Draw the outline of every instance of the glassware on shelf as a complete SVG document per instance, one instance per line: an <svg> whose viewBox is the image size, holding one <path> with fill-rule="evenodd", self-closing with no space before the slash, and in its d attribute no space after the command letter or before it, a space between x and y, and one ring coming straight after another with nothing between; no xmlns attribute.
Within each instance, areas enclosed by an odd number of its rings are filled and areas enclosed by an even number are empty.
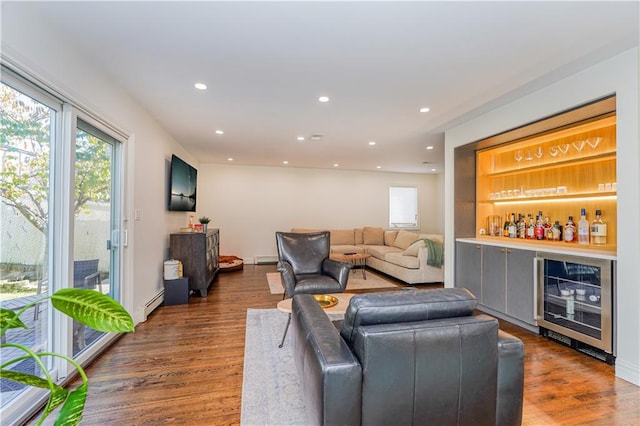
<svg viewBox="0 0 640 426"><path fill-rule="evenodd" d="M569 149L569 146L571 146L567 143L563 144L559 144L558 147L558 148L563 155L566 155Z"/></svg>
<svg viewBox="0 0 640 426"><path fill-rule="evenodd" d="M594 138L590 138L586 139L586 143L593 149L597 149L596 148L602 140L602 137L592 137Z"/></svg>
<svg viewBox="0 0 640 426"><path fill-rule="evenodd" d="M579 153L581 152L585 145L585 140L581 140L579 141L575 141L571 143L578 152Z"/></svg>
<svg viewBox="0 0 640 426"><path fill-rule="evenodd" d="M543 150L542 146L538 146L535 151L535 154L536 158L540 159L543 155Z"/></svg>
<svg viewBox="0 0 640 426"><path fill-rule="evenodd" d="M549 148L549 153L551 156L555 158L558 154L559 152L557 147L555 146L553 146Z"/></svg>
<svg viewBox="0 0 640 426"><path fill-rule="evenodd" d="M534 159L533 158L532 154L530 150L527 150L524 158L526 161L530 161Z"/></svg>
<svg viewBox="0 0 640 426"><path fill-rule="evenodd" d="M514 158L517 162L520 162L523 158L523 154L521 150L517 150L515 153Z"/></svg>

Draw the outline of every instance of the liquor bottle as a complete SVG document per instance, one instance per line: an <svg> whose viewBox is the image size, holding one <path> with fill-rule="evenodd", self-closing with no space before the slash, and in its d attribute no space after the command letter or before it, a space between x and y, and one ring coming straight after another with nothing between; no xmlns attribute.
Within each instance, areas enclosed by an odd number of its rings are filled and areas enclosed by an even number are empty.
<svg viewBox="0 0 640 426"><path fill-rule="evenodd" d="M508 229L509 233L509 238L517 238L517 226L515 222L515 214L513 213L512 212L511 216Z"/></svg>
<svg viewBox="0 0 640 426"><path fill-rule="evenodd" d="M586 212L585 208L581 208L581 218L578 223L577 230L578 228L578 244L589 244L589 224L586 218Z"/></svg>
<svg viewBox="0 0 640 426"><path fill-rule="evenodd" d="M519 214L518 227L518 238L525 239L526 237L526 222L523 214Z"/></svg>
<svg viewBox="0 0 640 426"><path fill-rule="evenodd" d="M573 221L573 216L569 216L566 224L564 230L564 241L567 242L575 242L576 240L576 227Z"/></svg>
<svg viewBox="0 0 640 426"><path fill-rule="evenodd" d="M591 244L606 244L607 225L602 221L601 216L601 210L597 209L595 212L596 216L591 225L591 239L590 237Z"/></svg>
<svg viewBox="0 0 640 426"><path fill-rule="evenodd" d="M527 239L535 239L535 224L533 218L531 214L528 215L529 223L527 229Z"/></svg>
<svg viewBox="0 0 640 426"><path fill-rule="evenodd" d="M535 229L534 233L537 240L543 240L545 235L544 234L544 228L542 218L542 212L540 211L537 217L536 222Z"/></svg>
<svg viewBox="0 0 640 426"><path fill-rule="evenodd" d="M544 232L544 238L548 240L553 240L553 237L552 224L550 223L549 216L545 216L543 224Z"/></svg>
<svg viewBox="0 0 640 426"><path fill-rule="evenodd" d="M556 220L552 228L552 240L555 241L561 241L562 239L562 226L558 223L560 222Z"/></svg>
<svg viewBox="0 0 640 426"><path fill-rule="evenodd" d="M505 213L505 220L503 228L503 237L509 237L509 217L508 213Z"/></svg>

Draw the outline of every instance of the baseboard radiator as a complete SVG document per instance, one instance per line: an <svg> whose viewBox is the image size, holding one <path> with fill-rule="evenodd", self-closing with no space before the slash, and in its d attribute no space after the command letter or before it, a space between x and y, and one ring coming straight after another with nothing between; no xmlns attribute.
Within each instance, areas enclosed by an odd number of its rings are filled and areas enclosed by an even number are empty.
<svg viewBox="0 0 640 426"><path fill-rule="evenodd" d="M155 309L163 303L164 299L164 289L161 290L161 291L154 296L151 300L146 303L144 312L145 314L145 318L149 316Z"/></svg>
<svg viewBox="0 0 640 426"><path fill-rule="evenodd" d="M254 264L258 265L265 264L274 264L278 262L278 257L276 256L260 255L262 256L255 256L254 259Z"/></svg>

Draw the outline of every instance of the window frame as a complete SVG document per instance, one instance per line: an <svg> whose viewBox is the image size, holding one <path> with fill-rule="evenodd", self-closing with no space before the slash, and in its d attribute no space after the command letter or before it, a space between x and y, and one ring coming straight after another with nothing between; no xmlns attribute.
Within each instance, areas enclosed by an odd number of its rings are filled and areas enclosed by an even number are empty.
<svg viewBox="0 0 640 426"><path fill-rule="evenodd" d="M418 185L389 185L389 198L388 225L390 229L420 229L420 216L419 189ZM398 211L393 211L403 208L394 204L394 201L398 201L398 197L403 196L399 193L402 191L407 192L408 189L412 190L410 195L416 197L409 202L415 205L409 205L407 209L412 209L415 219L413 222L409 221L403 222L393 220L398 220Z"/></svg>

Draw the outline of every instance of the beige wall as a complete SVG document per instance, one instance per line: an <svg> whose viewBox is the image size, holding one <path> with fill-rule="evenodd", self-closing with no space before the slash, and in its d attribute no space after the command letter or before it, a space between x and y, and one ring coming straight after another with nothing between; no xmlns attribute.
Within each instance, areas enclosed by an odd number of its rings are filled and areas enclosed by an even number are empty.
<svg viewBox="0 0 640 426"><path fill-rule="evenodd" d="M441 175L421 174L410 174L273 167L242 166L211 164L200 164L198 172L198 212L196 216L209 216L212 220L212 226L220 229L221 243L221 254L241 256L250 264L255 256L276 256L274 232L298 227L343 229L366 226L388 226L388 190L391 185L416 185L419 192L420 228L425 232L442 233L444 225L442 206L442 179Z"/></svg>

